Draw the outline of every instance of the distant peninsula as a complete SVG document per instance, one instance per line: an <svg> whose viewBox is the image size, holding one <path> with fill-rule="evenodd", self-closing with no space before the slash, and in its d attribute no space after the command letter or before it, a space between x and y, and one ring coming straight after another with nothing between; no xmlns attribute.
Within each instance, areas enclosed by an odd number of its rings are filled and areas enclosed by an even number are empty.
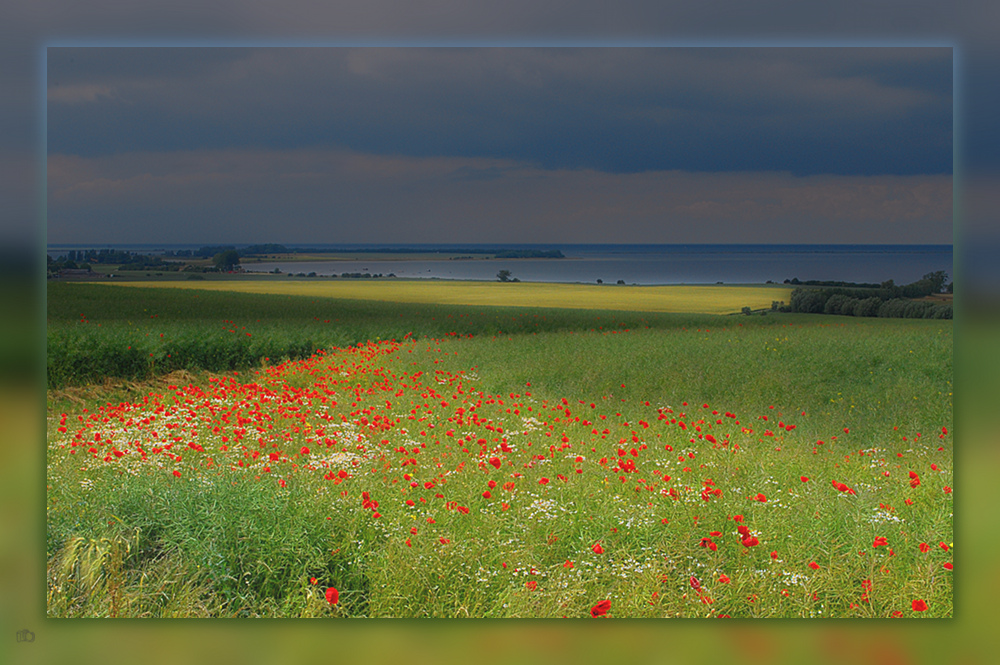
<svg viewBox="0 0 1000 665"><path fill-rule="evenodd" d="M240 257L255 257L279 255L307 254L311 255L326 254L450 254L484 255L502 259L528 258L533 259L555 259L566 258L559 249L550 250L468 247L464 248L418 247L339 247L313 248L291 247L280 244L268 243L243 246L231 245L206 246L196 250L187 250L167 251L164 256L180 258L211 257L225 251L237 251Z"/></svg>

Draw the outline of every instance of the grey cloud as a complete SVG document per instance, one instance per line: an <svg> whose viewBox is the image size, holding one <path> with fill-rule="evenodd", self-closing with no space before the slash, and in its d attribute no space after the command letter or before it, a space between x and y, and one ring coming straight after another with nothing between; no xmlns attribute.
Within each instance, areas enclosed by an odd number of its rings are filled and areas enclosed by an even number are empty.
<svg viewBox="0 0 1000 665"><path fill-rule="evenodd" d="M309 150L305 151L215 151L123 155L90 159L68 156L50 157L50 240L63 242L198 241L372 242L381 240L399 242L763 242L780 236L784 242L950 242L951 182L948 176L818 176L802 178L785 173L688 173L675 171L615 174L586 170L547 170L514 161L471 158L420 158Z"/></svg>

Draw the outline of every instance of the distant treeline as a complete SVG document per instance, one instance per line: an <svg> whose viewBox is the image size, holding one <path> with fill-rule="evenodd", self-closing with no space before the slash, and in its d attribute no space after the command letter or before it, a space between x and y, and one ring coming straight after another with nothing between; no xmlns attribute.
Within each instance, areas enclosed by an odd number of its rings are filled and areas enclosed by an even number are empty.
<svg viewBox="0 0 1000 665"><path fill-rule="evenodd" d="M797 288L792 293L789 305L783 311L889 318L923 318L952 319L953 309L951 303L937 303L915 299L946 291L953 292L953 283L944 284L948 275L943 271L925 274L922 279L910 284L898 286L890 280L872 288L848 288L844 287L822 288ZM809 285L808 281L799 283Z"/></svg>
<svg viewBox="0 0 1000 665"><path fill-rule="evenodd" d="M865 288L879 288L885 284L865 283L858 283L842 281L827 281L813 280L801 281L797 278L792 278L791 280L787 279L783 280L785 284L796 285L819 286L842 287Z"/></svg>
<svg viewBox="0 0 1000 665"><path fill-rule="evenodd" d="M106 249L74 250L69 250L65 257L61 256L55 259L48 257L48 267L50 271L56 272L62 269L88 269L93 265L118 265L120 270L144 270L148 269L167 270L176 270L179 266L164 261L161 257L120 250Z"/></svg>

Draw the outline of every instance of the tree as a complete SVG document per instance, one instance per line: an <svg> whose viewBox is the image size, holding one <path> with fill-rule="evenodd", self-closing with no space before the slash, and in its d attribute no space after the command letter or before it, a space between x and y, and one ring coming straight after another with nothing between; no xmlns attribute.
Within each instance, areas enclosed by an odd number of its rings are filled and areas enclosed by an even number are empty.
<svg viewBox="0 0 1000 665"><path fill-rule="evenodd" d="M926 274L921 278L931 283L932 293L939 293L943 290L947 277L947 273L944 271L938 271Z"/></svg>
<svg viewBox="0 0 1000 665"><path fill-rule="evenodd" d="M213 263L219 270L226 271L234 270L233 269L240 264L240 257L238 252L234 250L225 250L214 255L213 259Z"/></svg>
<svg viewBox="0 0 1000 665"><path fill-rule="evenodd" d="M502 269L497 274L498 281L503 282L508 282L512 281L512 274L510 270Z"/></svg>

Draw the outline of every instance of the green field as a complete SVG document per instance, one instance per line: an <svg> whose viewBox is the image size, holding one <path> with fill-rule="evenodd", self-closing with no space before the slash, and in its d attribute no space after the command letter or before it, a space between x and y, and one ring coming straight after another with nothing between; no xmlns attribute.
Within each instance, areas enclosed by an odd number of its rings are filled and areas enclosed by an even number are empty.
<svg viewBox="0 0 1000 665"><path fill-rule="evenodd" d="M622 311L593 295L624 287L574 287L600 309L469 305L444 302L449 284L419 285L439 303L388 303L309 291L335 285L291 282L286 295L52 283L49 288L48 612L50 616L591 617L740 617L944 617L952 615L952 321L771 314L761 316ZM489 291L511 297L521 285L494 284ZM339 590L334 605L324 595L329 587Z"/></svg>
<svg viewBox="0 0 1000 665"><path fill-rule="evenodd" d="M135 282L115 282L116 286L144 288L171 288L391 302L499 307L526 306L542 308L590 309L653 312L724 314L739 312L744 308L768 309L774 301L789 302L792 289L784 286L721 286L717 285L651 286L590 285L523 282L514 283L423 280L374 280L282 281L266 280Z"/></svg>

